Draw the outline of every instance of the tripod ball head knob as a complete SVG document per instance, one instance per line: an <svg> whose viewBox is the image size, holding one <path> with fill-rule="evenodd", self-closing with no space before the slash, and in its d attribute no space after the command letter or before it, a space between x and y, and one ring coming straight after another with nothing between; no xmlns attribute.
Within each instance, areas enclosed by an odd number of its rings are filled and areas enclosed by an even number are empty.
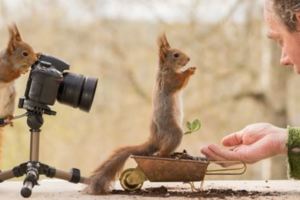
<svg viewBox="0 0 300 200"><path fill-rule="evenodd" d="M30 128L34 130L38 130L43 124L44 121L41 113L37 113L29 112L28 114L27 123Z"/></svg>

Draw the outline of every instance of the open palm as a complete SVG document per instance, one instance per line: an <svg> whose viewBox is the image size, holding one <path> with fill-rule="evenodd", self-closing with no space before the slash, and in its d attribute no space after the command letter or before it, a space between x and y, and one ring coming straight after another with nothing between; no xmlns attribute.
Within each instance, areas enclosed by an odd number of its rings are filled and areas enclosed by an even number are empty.
<svg viewBox="0 0 300 200"><path fill-rule="evenodd" d="M213 144L211 144L202 148L201 151L205 156L211 160L227 160L242 161L246 163L254 163L260 160L282 153L286 153L287 130L285 129L279 128L267 123L256 123L248 126L238 132L232 133L222 139L222 143L226 148Z"/></svg>

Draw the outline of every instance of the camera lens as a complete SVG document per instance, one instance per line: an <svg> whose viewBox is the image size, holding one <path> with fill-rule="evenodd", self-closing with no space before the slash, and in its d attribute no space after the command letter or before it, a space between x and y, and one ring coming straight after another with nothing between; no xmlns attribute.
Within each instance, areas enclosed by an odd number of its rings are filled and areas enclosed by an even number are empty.
<svg viewBox="0 0 300 200"><path fill-rule="evenodd" d="M82 75L75 74L67 72L63 74L64 79L60 86L57 97L57 100L62 103L65 104L72 106L75 108L79 107L80 109L88 112L90 110L94 97L97 85L97 79L93 78L87 78Z"/></svg>
<svg viewBox="0 0 300 200"><path fill-rule="evenodd" d="M85 82L84 83L80 100L79 104L79 108L83 110L88 112L90 110L94 97L94 96L96 89L98 80L95 78L85 78Z"/></svg>

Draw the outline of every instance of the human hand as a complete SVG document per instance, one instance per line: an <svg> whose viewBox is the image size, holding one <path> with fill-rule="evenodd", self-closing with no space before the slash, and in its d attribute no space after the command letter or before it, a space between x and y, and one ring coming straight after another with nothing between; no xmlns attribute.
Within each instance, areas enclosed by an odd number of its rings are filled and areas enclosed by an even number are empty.
<svg viewBox="0 0 300 200"><path fill-rule="evenodd" d="M247 126L238 132L232 133L222 139L222 144L226 147L230 148L222 148L215 144L211 144L202 148L201 151L208 159L213 160L221 160L242 161L246 163L254 163L263 159L279 154L287 154L287 149L286 145L288 136L287 129L280 128L267 123L257 123ZM228 166L227 164L222 166Z"/></svg>

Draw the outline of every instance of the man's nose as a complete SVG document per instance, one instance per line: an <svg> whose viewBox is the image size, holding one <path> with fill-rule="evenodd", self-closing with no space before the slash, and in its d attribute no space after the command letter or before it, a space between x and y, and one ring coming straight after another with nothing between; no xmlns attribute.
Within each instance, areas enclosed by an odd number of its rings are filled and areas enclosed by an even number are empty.
<svg viewBox="0 0 300 200"><path fill-rule="evenodd" d="M282 51L280 60L280 64L283 65L287 66L288 65L293 65L293 64L287 54L283 51Z"/></svg>

